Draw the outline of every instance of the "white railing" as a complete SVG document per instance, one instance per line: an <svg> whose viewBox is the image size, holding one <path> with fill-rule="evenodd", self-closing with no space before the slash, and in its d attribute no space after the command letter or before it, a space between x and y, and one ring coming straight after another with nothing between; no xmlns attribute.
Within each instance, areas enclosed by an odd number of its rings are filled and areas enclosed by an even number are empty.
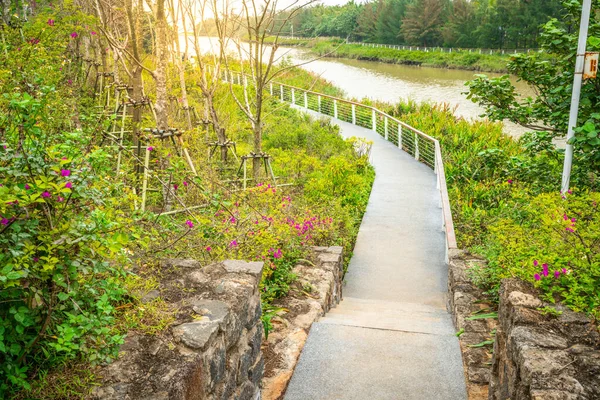
<svg viewBox="0 0 600 400"><path fill-rule="evenodd" d="M450 53L457 52L481 54L509 54L528 53L537 50L535 49L494 49L472 48L463 48L441 47L427 47L419 46L397 45L358 42L346 42L346 44L357 45L365 47L382 48L386 48L398 50L418 51L429 52L439 52Z"/></svg>
<svg viewBox="0 0 600 400"><path fill-rule="evenodd" d="M456 239L448 194L440 144L438 140L387 114L371 106L340 98L299 88L281 83L273 82L268 85L268 92L282 101L310 110L375 131L385 139L434 170L437 180L437 185L440 195L440 203L442 210L442 221L446 239L447 249L457 249ZM223 81L235 84L246 84L251 79L245 79L239 72L221 71Z"/></svg>
<svg viewBox="0 0 600 400"><path fill-rule="evenodd" d="M391 44L372 43L360 42L353 42L345 41L345 44L376 48L386 48L400 50L430 52L457 53L456 52L480 54L500 54L504 55L535 52L537 49L526 48L508 49L473 48L448 47L434 46L435 47L427 46L395 45ZM338 40L342 41L345 39L333 37L304 37L296 36L292 37L288 36L279 36L279 39L303 40L307 41L315 39L326 40ZM285 43L279 43L285 46Z"/></svg>

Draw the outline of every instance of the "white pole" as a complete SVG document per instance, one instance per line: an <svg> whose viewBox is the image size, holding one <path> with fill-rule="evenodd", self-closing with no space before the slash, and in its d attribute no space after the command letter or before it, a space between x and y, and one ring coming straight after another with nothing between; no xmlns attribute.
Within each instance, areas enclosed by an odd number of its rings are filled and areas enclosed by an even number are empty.
<svg viewBox="0 0 600 400"><path fill-rule="evenodd" d="M577 123L578 111L582 81L586 46L591 7L591 0L584 0L583 2L579 36L575 68L573 83L573 87L569 118L567 138L561 188L561 193L566 193L569 189L571 171L573 156L573 145L568 143L574 135L574 128Z"/></svg>

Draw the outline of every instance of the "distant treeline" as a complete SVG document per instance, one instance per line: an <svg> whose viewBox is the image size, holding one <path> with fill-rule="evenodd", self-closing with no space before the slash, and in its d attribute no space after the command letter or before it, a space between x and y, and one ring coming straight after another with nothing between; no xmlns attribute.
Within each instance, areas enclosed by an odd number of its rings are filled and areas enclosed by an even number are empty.
<svg viewBox="0 0 600 400"><path fill-rule="evenodd" d="M540 32L540 26L553 17L560 18L562 7L560 0L375 0L364 4L358 4L352 1L342 6L328 6L318 5L300 10L283 28L283 34L306 37L325 36L337 36L352 40L376 43L473 48L491 48L508 49L537 47L537 39Z"/></svg>

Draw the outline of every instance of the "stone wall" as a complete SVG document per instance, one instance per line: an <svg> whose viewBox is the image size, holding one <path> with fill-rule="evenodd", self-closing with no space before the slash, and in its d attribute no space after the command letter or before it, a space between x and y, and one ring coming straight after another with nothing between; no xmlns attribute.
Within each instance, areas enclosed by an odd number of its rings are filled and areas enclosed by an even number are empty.
<svg viewBox="0 0 600 400"><path fill-rule="evenodd" d="M488 398L488 388L490 377L492 353L491 341L493 337L492 333L497 326L497 320L492 318L482 319L469 319L474 315L481 313L488 313L493 310L493 305L486 301L486 297L483 292L474 285L469 278L468 269L472 267L485 265L485 261L460 251L454 251L449 254L449 277L448 281L449 297L449 307L457 332L461 332L459 336L459 342L462 353L468 396L469 400L482 400ZM490 343L483 346L482 343Z"/></svg>
<svg viewBox="0 0 600 400"><path fill-rule="evenodd" d="M544 303L540 301L531 285L516 279L504 280L500 291L499 314L499 325L496 335L490 387L490 400L512 399L517 400L533 399L540 400L600 399L600 336L596 327L585 315L573 312L560 305ZM560 315L544 312L544 307L551 307L558 311Z"/></svg>
<svg viewBox="0 0 600 400"><path fill-rule="evenodd" d="M532 285L516 279L503 280L498 308L498 319L471 319L475 315L493 311L493 304L486 300L486 295L474 285L469 276L468 270L474 266L485 267L485 261L461 251L454 251L449 258L449 307L459 336L469 400L565 400L578 399L585 400L600 399L600 336L597 328L585 315L573 312L558 304L549 304L541 301ZM544 307L555 309L557 316L545 311ZM487 343L493 342L493 351Z"/></svg>
<svg viewBox="0 0 600 400"><path fill-rule="evenodd" d="M244 400L260 398L259 388L264 369L264 362L261 351L263 332L258 284L262 275L263 263L228 260L201 268L200 262L192 260L169 260L164 262L161 271L165 276L159 288L145 295L144 300L149 301L155 297L160 296L173 306L177 313L177 321L164 333L156 336L133 334L128 336L117 361L102 369L103 386L94 390L92 398L106 400L128 399L163 400L229 399Z"/></svg>
<svg viewBox="0 0 600 400"><path fill-rule="evenodd" d="M263 400L271 400L282 399L308 335L312 323L336 305L342 298L343 260L343 247L334 247L314 247L312 261L306 260L302 261L294 267L294 272L298 277L288 296L277 301L276 305L288 311L273 319L275 328L264 343L264 350L266 361L265 375L262 392Z"/></svg>

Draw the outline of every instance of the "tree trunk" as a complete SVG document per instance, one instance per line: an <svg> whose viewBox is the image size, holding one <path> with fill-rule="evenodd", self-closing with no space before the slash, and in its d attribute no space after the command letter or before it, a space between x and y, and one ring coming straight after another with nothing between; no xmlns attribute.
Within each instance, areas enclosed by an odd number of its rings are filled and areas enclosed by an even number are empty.
<svg viewBox="0 0 600 400"><path fill-rule="evenodd" d="M156 102L155 107L157 119L157 125L158 129L164 129L168 128L168 110L167 71L167 67L168 55L167 50L168 46L167 41L167 28L165 12L165 0L157 0L156 23L156 51L157 65L155 73L156 87Z"/></svg>

